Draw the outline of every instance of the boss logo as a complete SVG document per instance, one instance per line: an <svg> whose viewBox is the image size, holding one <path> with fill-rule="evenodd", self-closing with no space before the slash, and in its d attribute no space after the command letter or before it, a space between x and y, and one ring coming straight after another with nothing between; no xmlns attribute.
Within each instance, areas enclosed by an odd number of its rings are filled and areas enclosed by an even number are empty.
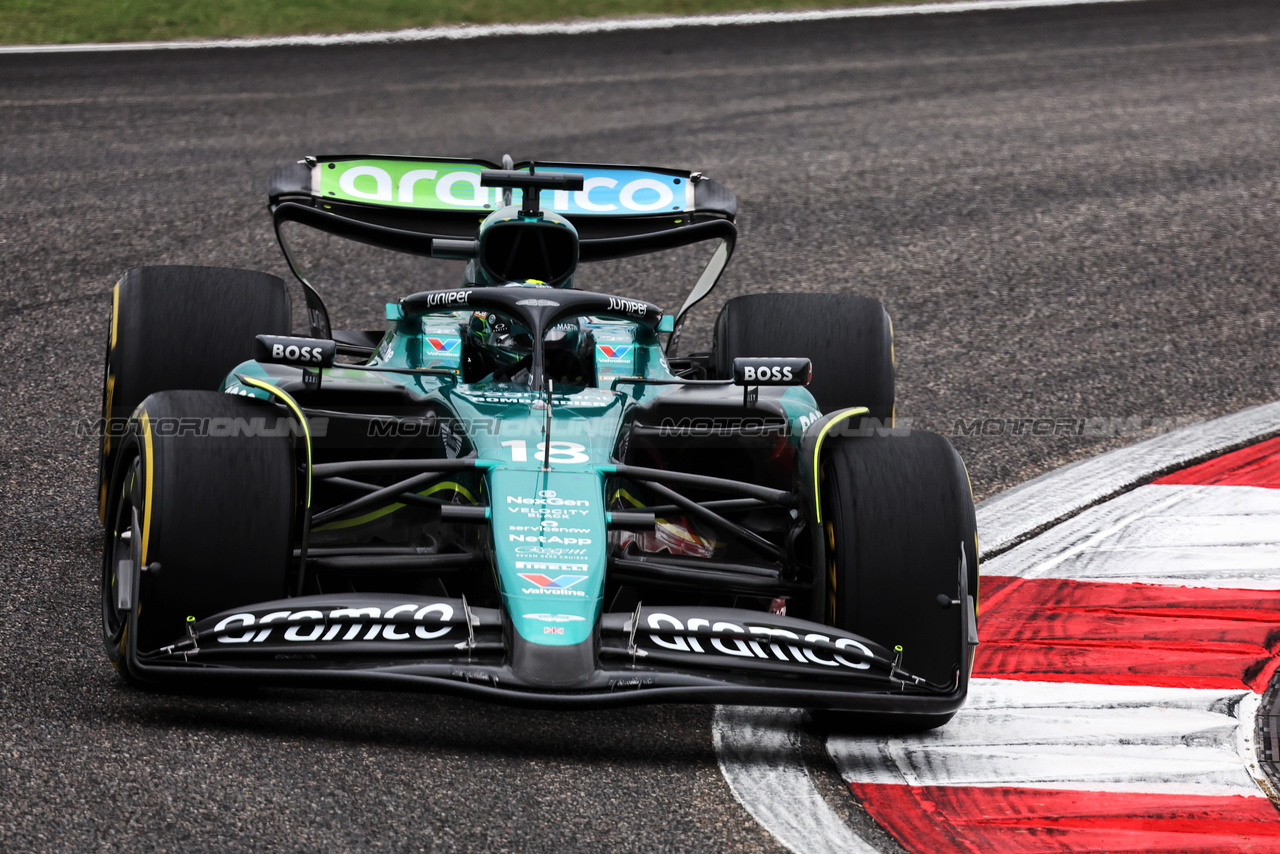
<svg viewBox="0 0 1280 854"><path fill-rule="evenodd" d="M329 340L280 336L258 335L256 357L259 362L294 364L315 367L326 367L333 364L336 353L336 343Z"/></svg>
<svg viewBox="0 0 1280 854"><path fill-rule="evenodd" d="M808 358L735 358L733 363L734 383L738 385L807 385L810 379L811 363Z"/></svg>
<svg viewBox="0 0 1280 854"><path fill-rule="evenodd" d="M272 348L272 357L276 359L284 359L290 361L321 361L323 353L322 348L305 346L275 344Z"/></svg>
<svg viewBox="0 0 1280 854"><path fill-rule="evenodd" d="M793 377L793 369L789 366L754 366L748 365L743 367L743 378L747 381L790 381Z"/></svg>

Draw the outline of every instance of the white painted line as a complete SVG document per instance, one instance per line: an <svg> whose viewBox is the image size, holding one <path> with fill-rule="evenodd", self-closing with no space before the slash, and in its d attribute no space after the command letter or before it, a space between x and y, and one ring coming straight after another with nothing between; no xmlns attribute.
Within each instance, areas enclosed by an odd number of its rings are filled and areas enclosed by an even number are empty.
<svg viewBox="0 0 1280 854"><path fill-rule="evenodd" d="M854 834L815 789L801 756L799 724L803 710L721 706L716 709L713 725L713 742L722 773L734 795L757 821L788 849L799 854L874 854L876 850Z"/></svg>
<svg viewBox="0 0 1280 854"><path fill-rule="evenodd" d="M1230 449L1280 434L1280 402L1254 407L1226 417L1178 430L1059 469L982 502L978 508L978 530L983 556L998 554L1040 531L1156 476Z"/></svg>
<svg viewBox="0 0 1280 854"><path fill-rule="evenodd" d="M831 736L827 749L848 782L921 786L1033 787L1070 790L1264 797L1239 755L1236 711L1247 691L1164 688L974 679L965 708L946 726L923 735L899 738Z"/></svg>
<svg viewBox="0 0 1280 854"><path fill-rule="evenodd" d="M981 565L984 575L1266 590L1280 590L1280 490L1245 486L1147 485L1092 508Z"/></svg>
<svg viewBox="0 0 1280 854"><path fill-rule="evenodd" d="M0 47L0 54L69 53L309 46L336 46L481 39L505 36L573 35L699 27L738 26L809 22L859 18L875 18L1026 9L1133 2L1142 0L963 0L959 2L942 2L902 5L804 11L584 20L531 24L462 25L361 33L157 42L100 43L55 45L21 45Z"/></svg>

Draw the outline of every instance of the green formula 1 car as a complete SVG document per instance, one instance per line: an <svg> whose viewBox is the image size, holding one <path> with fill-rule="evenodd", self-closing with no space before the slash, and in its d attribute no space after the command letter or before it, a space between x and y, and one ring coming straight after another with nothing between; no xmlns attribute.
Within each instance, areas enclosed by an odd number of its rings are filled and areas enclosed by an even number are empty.
<svg viewBox="0 0 1280 854"><path fill-rule="evenodd" d="M895 429L892 326L880 302L848 294L759 294L729 300L716 320L712 352L675 355L685 313L713 289L734 249L736 198L701 173L625 166L398 157L311 157L276 171L268 194L276 233L303 290L310 329L295 336L286 284L267 273L204 267L139 267L115 285L105 375L99 511L105 527L101 606L106 650L117 671L136 684L236 682L419 688L546 708L696 701L801 706L912 730L942 724L965 700L976 637L977 554L973 503L963 464L947 440L933 434ZM288 222L396 252L466 261L461 287L412 293L387 306L385 330L337 330L281 231ZM578 264L670 249L713 241L709 264L674 315L647 301L574 288Z"/></svg>

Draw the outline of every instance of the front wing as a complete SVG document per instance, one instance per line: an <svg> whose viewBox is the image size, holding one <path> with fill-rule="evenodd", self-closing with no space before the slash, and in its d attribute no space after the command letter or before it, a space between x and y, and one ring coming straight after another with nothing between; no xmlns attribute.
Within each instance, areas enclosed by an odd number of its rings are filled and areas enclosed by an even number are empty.
<svg viewBox="0 0 1280 854"><path fill-rule="evenodd" d="M415 689L462 695L511 704L554 708L611 706L667 702L706 702L786 706L906 714L944 714L957 710L966 698L969 667L958 668L949 684L933 683L910 673L910 643L892 651L857 635L795 618L747 610L695 607L639 607L632 613L604 613L590 641L596 666L588 677L560 684L514 667L509 652L512 625L501 609L468 607L467 600L392 594L338 594L296 597L229 611L189 624L186 637L158 651L139 654L130 637L126 666L141 681L166 683L227 682ZM965 607L957 642L966 653L959 660L969 662L977 638L971 609ZM545 631L554 634L565 615L543 614Z"/></svg>

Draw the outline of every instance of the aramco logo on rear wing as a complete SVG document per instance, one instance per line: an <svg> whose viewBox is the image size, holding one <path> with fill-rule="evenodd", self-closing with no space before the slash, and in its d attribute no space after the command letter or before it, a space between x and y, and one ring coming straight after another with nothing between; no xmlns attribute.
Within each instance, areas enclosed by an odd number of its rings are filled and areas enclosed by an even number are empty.
<svg viewBox="0 0 1280 854"><path fill-rule="evenodd" d="M481 187L482 165L440 161L364 159L320 162L313 169L313 192L322 197L433 210L493 210L503 206L503 187ZM585 166L572 169L585 177L581 191L555 190L542 194L541 206L563 214L626 215L689 211L695 207L695 193L688 177L636 169ZM521 204L523 193L518 189L512 191L512 203Z"/></svg>

